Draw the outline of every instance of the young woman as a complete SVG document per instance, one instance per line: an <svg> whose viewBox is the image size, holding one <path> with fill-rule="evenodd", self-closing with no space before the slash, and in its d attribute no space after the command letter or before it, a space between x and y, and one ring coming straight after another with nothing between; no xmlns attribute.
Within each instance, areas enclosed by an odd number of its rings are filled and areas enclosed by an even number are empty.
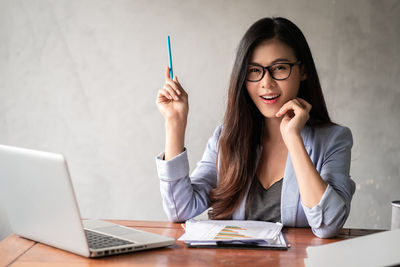
<svg viewBox="0 0 400 267"><path fill-rule="evenodd" d="M332 123L328 114L313 59L308 45L300 29L289 20L282 18L265 18L258 21L249 28L240 42L230 81L227 107L223 122L209 140L202 159L190 177L187 153L183 145L188 112L188 95L181 86L176 75L172 81L166 68L166 83L158 93L157 106L165 119L166 137L165 152L156 158L164 208L171 221L184 221L196 216L211 206L210 219L246 219L282 222L284 226L297 227L311 227L315 235L322 238L334 236L344 224L350 212L350 203L356 187L349 175L351 155L352 137L350 129Z"/></svg>

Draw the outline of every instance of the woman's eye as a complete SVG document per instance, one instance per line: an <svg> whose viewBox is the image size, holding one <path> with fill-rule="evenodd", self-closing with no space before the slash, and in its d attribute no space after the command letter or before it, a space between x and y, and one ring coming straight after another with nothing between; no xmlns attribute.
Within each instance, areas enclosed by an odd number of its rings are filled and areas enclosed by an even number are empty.
<svg viewBox="0 0 400 267"><path fill-rule="evenodd" d="M272 69L274 71L280 71L288 69L286 68L288 67L284 64L279 64L281 65L276 65L272 66L271 70Z"/></svg>
<svg viewBox="0 0 400 267"><path fill-rule="evenodd" d="M251 68L247 71L250 73L259 73L260 71L260 69L256 68Z"/></svg>

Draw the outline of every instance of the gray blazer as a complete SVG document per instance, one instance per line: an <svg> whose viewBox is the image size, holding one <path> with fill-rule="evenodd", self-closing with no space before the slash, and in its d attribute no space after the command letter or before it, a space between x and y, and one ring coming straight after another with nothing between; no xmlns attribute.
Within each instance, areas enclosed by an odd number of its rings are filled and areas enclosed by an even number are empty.
<svg viewBox="0 0 400 267"><path fill-rule="evenodd" d="M281 220L284 226L295 227L311 227L314 234L319 237L324 238L335 236L343 226L350 212L350 203L355 190L355 184L349 176L351 156L352 138L351 131L345 127L335 125L321 128L313 128L306 126L301 133L306 150L320 175L328 185L319 203L311 208L304 206L301 201L296 176L289 156L288 156L285 169L281 197ZM221 132L222 126L218 126L213 135L209 140L201 161L197 163L197 166L189 177L189 165L186 150L174 158L168 161L163 160L164 152L157 156L156 160L164 209L170 221L180 222L193 218L209 208L210 202L209 193L211 189L217 187L218 179L216 161L219 136ZM240 220L245 219L245 208L247 193L231 219ZM262 148L260 147L257 152L259 159Z"/></svg>

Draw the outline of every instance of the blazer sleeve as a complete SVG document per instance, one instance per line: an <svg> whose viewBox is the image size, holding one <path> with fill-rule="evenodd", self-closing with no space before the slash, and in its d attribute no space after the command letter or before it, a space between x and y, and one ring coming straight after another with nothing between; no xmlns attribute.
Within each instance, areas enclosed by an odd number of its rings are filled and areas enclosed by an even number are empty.
<svg viewBox="0 0 400 267"><path fill-rule="evenodd" d="M302 203L305 214L314 234L319 237L324 238L328 238L337 235L339 231L343 226L350 212L350 205L352 197L355 191L355 184L350 177L349 172L350 172L351 150L353 142L351 131L345 127L338 126L337 130L332 133L328 139L320 173L322 179L328 183L328 185L320 201L316 206L309 208Z"/></svg>
<svg viewBox="0 0 400 267"><path fill-rule="evenodd" d="M156 157L156 162L158 174L160 181L160 189L163 202L163 207L170 221L177 222L183 222L200 214L208 208L210 204L209 194L211 189L216 187L217 183L217 174L216 165L218 141L222 126L218 126L214 132L213 136L209 139L201 161L198 162L196 168L189 177L189 164L186 150L172 159L168 161L163 160L164 152Z"/></svg>

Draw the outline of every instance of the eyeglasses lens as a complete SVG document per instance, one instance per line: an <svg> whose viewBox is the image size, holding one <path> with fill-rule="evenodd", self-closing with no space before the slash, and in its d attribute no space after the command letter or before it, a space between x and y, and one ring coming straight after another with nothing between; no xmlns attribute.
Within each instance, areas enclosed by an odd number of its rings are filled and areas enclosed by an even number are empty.
<svg viewBox="0 0 400 267"><path fill-rule="evenodd" d="M290 65L288 64L275 64L270 67L270 71L273 78L278 80L285 79L289 76L290 72Z"/></svg>
<svg viewBox="0 0 400 267"><path fill-rule="evenodd" d="M247 80L252 81L257 81L262 79L263 73L263 68L260 66L249 66L247 70Z"/></svg>
<svg viewBox="0 0 400 267"><path fill-rule="evenodd" d="M290 74L291 68L292 67L288 64L282 63L278 63L268 67L270 73L273 79L280 80L282 80L288 78ZM255 81L260 81L263 77L264 72L263 67L255 65L250 65L247 70L247 80L257 82Z"/></svg>

